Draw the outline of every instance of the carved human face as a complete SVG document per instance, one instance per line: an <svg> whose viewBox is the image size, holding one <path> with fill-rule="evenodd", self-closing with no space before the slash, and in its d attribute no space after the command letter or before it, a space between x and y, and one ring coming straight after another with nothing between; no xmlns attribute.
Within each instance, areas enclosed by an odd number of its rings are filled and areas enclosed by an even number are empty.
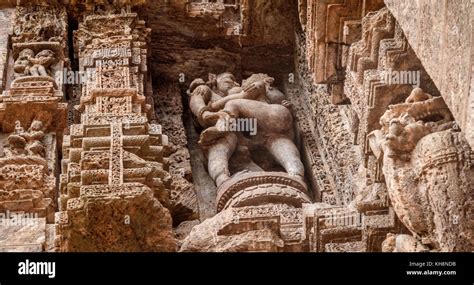
<svg viewBox="0 0 474 285"><path fill-rule="evenodd" d="M37 56L38 58L53 59L54 55L54 52L50 50L44 50L39 53L38 54Z"/></svg>
<svg viewBox="0 0 474 285"><path fill-rule="evenodd" d="M41 121L38 121L36 120L32 122L31 126L31 130L34 131L40 131L43 127L43 125Z"/></svg>
<svg viewBox="0 0 474 285"><path fill-rule="evenodd" d="M19 57L20 58L24 59L30 57L34 57L34 52L30 49L25 49L20 52Z"/></svg>
<svg viewBox="0 0 474 285"><path fill-rule="evenodd" d="M217 81L217 86L218 90L222 92L226 95L228 94L228 91L235 87L239 86L235 81L235 79L233 75L229 73L225 73L218 76Z"/></svg>

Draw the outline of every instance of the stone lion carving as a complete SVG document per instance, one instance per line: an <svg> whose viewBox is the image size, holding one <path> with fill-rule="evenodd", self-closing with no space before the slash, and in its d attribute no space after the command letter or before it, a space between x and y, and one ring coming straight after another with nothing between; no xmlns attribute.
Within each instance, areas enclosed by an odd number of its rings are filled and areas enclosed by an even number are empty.
<svg viewBox="0 0 474 285"><path fill-rule="evenodd" d="M238 153L242 165L241 170L262 171L264 170L250 158L250 151L258 149L268 151L290 176L304 177L304 169L299 152L293 141L294 135L292 115L289 102L285 100L285 96L277 89L272 87L273 78L263 74L255 74L243 82L242 86L236 82L235 77L229 73L216 75L211 75L207 83L201 79L197 79L192 82L189 89L190 99L190 107L200 125L205 129L201 135L200 142L207 154L209 174L218 186L230 178L229 161L234 153ZM225 128L229 121L238 119L256 120L256 129L254 135L249 135L244 132L236 132L230 131Z"/></svg>
<svg viewBox="0 0 474 285"><path fill-rule="evenodd" d="M465 251L473 249L473 231L469 216L473 186L470 156L470 149L464 141L461 134L455 130L451 115L442 98L429 95L416 87L404 103L390 106L388 111L383 115L380 121L382 128L371 133L368 138L371 149L377 158L383 161L383 170L390 199L396 213L402 222L412 233L419 245L401 248L426 248L430 250L449 251ZM398 238L391 236L390 238L394 243ZM405 236L399 240L407 240ZM387 240L387 244L392 243Z"/></svg>

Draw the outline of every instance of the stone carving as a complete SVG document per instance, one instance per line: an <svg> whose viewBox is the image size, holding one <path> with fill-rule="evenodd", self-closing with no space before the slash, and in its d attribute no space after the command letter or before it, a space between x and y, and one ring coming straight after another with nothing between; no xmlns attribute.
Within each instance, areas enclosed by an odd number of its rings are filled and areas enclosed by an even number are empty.
<svg viewBox="0 0 474 285"><path fill-rule="evenodd" d="M299 43L301 48L298 58L302 61L296 83L288 86L288 96L292 103L296 122L301 137L302 147L302 153L306 153L307 169L312 185L312 189L316 196L316 200L333 205L349 204L353 199L355 187L353 178L356 174L360 161L358 149L354 146L352 138L347 126L348 108L344 106L338 107L333 105L327 95L328 89L322 85L313 86L306 64L305 42L302 38Z"/></svg>
<svg viewBox="0 0 474 285"><path fill-rule="evenodd" d="M398 225L398 211L394 210L397 216L383 214L390 206L391 200L387 192L390 187L383 174L384 164L373 152L366 137L368 133L381 127L380 119L389 106L406 100L413 86L403 86L385 82L383 75L390 70L418 70L421 74L420 85L434 95L439 94L425 72L423 67L404 37L402 29L392 20L394 34L382 36L374 34L384 32L385 21L373 21L377 18L392 17L386 9L373 13L369 13L359 26L369 38L373 36L371 42L360 38L355 23L344 22L344 38L352 43L363 42L342 48L342 66L348 66L346 74L344 93L351 99L352 107L331 108L332 113L325 111L322 104L328 91L334 94L334 90L315 87L307 84L309 71L301 67L301 84L290 90L289 94L294 106L299 106L296 110L299 125L304 135L303 143L313 143L307 152L311 154L309 158L313 167L332 171L332 163L338 159L332 158L333 154L326 156L325 151L331 148L336 154L340 144L335 146L317 138L328 136L324 133L334 129L338 126L343 129L352 129L355 141L362 147L362 160L358 155L350 156L350 147L339 152L347 157L352 157L347 160L360 168L342 175L351 181L343 183L340 188L353 183L355 196L349 196L348 202L350 210L353 206L361 213L377 211L381 212L380 217L372 220L375 228L363 230L360 234L361 241L346 241L341 244L339 239L332 234L328 236L330 243L325 247L316 247L315 251L332 250L359 250L366 251L381 250L381 244L388 232L409 232L404 225ZM423 111L418 116L446 117L447 121L439 125L426 124L427 132L442 130L452 126L451 117L442 99L435 99L432 105L437 107L427 111L439 114L423 115ZM334 181L342 171L338 171L323 180L313 174L321 192L320 196L331 204L336 204L341 194L335 195L334 200L329 200ZM370 64L355 73L352 69L351 55L358 46L372 47L371 56L361 57ZM325 4L318 1L308 1L306 31L312 38L315 24L312 12ZM312 59L322 55L334 55L327 52L319 54L314 52L316 40L306 36L307 43L301 45L301 56L309 55ZM398 148L412 147L406 141L414 141L415 146L418 139L427 133L418 133L416 129L411 134L398 138ZM469 213L470 201L457 201L458 205ZM325 68L319 70L321 75L335 66L318 60L318 64L326 64ZM395 158L408 159L413 156L409 154L404 156L402 151L394 154ZM307 115L315 110L316 120L312 121ZM350 235L348 232L340 231L340 240ZM300 90L308 90L309 98L307 100ZM329 120L333 118L339 118L339 125ZM369 25L379 25L378 29L370 30ZM325 236L324 232L316 232L314 236ZM384 230L381 220L388 220ZM356 78L363 79L362 84L357 83ZM316 125L313 131L310 125ZM360 248L360 242L366 245ZM325 40L329 37L318 37ZM463 224L470 224L464 220ZM420 93L420 88L415 93Z"/></svg>
<svg viewBox="0 0 474 285"><path fill-rule="evenodd" d="M343 92L344 71L345 65L344 58L348 51L347 47L359 39L361 19L372 11L375 11L383 7L383 1L377 0L360 0L342 1L332 0L328 1L310 0L298 0L300 22L304 30L306 38L306 60L312 80L317 83L327 83L331 93L333 103L338 104L348 103Z"/></svg>
<svg viewBox="0 0 474 285"><path fill-rule="evenodd" d="M451 251L465 251L472 247L473 227L469 224L467 215L472 204L470 200L472 189L472 183L468 177L472 175L472 164L470 156L470 150L460 133L455 131L451 114L441 97L433 97L417 88L413 90L404 103L390 106L388 110L381 119L382 129L375 131L369 135L370 146L373 152L383 163L382 167L385 178L390 199L395 211L402 222L411 232L417 241L430 250Z"/></svg>
<svg viewBox="0 0 474 285"><path fill-rule="evenodd" d="M5 152L7 156L26 155L44 157L45 153L45 148L42 142L44 138L43 125L41 121L33 121L30 127L26 133L22 127L21 128L21 123L17 120L15 129L15 133L8 137L8 144L7 149Z"/></svg>
<svg viewBox="0 0 474 285"><path fill-rule="evenodd" d="M168 209L170 202L170 176L165 152L168 142L168 137L162 134L161 126L153 124L148 120L153 111L146 101L147 55L147 45L149 38L149 31L135 13L130 13L125 9L119 9L121 14L107 13L97 13L86 16L75 33L80 69L96 74L82 83L82 95L76 110L81 113L81 124L71 125L70 134L64 137L63 150L64 154L60 190L60 211L57 216L57 243L60 251L102 251L106 249L132 251L174 251L176 244L171 230L172 222ZM112 27L107 25L114 25L113 36L107 36ZM153 226L147 222L150 218L156 221ZM111 60L118 64L103 64Z"/></svg>
<svg viewBox="0 0 474 285"><path fill-rule="evenodd" d="M198 199L198 188L206 188L205 185L198 185L192 182L200 179L193 176L196 172L192 171L190 150L188 148L188 138L184 127L183 116L187 110L185 110L179 86L176 82L170 86L160 85L155 91L154 101L156 113L156 119L162 127L162 132L169 135L169 143L167 151L169 154L169 172L171 176L170 210L173 220L174 231L180 240L187 236L183 234L177 234L176 231L181 232L185 229L191 229L190 225L199 223L198 217L206 217L211 214L209 210L207 212L203 205L198 204L204 200ZM203 191L199 193L201 197L205 195Z"/></svg>
<svg viewBox="0 0 474 285"><path fill-rule="evenodd" d="M62 68L66 62L63 56L67 48L67 15L63 7L50 8L35 6L18 6L16 12L9 55L12 68L8 70L6 77L9 85L0 98L0 118L2 132L7 134L0 139L5 151L0 157L0 210L1 214L16 213L23 213L34 226L34 231L28 237L22 232L25 228L2 224L2 232L9 232L14 235L23 236L24 242L36 245L35 249L24 247L26 250L37 251L51 250L54 237L54 216L57 209L56 178L58 157L57 144L61 139L63 130L66 124L66 113L67 103L63 103L63 89L56 84L53 77L54 72ZM21 246L8 244L5 247L9 250L21 249Z"/></svg>
<svg viewBox="0 0 474 285"><path fill-rule="evenodd" d="M243 81L241 87L230 72L217 75L211 74L207 83L201 79L197 79L192 82L188 92L190 96L190 107L201 127L205 128L200 137L200 143L207 155L209 173L217 185L217 209L219 213L206 224L201 224L195 227L188 238L183 241L182 251L218 250L227 251L279 251L293 243L303 247L301 224L289 226L282 222L275 224L274 218L284 214L276 209L283 207L291 211L300 211L303 203L311 203L304 180L304 167L301 161L299 151L293 141L294 137L293 121L290 104L283 93L272 86L274 79L264 74L255 74ZM259 165L252 158L251 151L266 151L268 157L273 156L277 165L286 172L275 172L265 171L270 165ZM240 119L257 121L256 129L229 129L229 121L236 121ZM251 211L246 217L229 210L236 209L244 211L261 207L267 203L273 206L260 218L261 210ZM211 237L213 231L217 240L211 245L201 248L196 247L195 243L201 244ZM236 224L222 227L221 220L226 217L237 220ZM275 232L264 230L272 224L281 231ZM252 225L255 218L265 220L259 225ZM247 237L252 237L258 242L247 244Z"/></svg>
<svg viewBox="0 0 474 285"><path fill-rule="evenodd" d="M20 52L18 59L15 62L14 67L15 75L15 79L25 76L27 76L31 74L30 72L30 68L31 64L30 59L34 57L34 52L30 49L24 49L24 50Z"/></svg>
<svg viewBox="0 0 474 285"><path fill-rule="evenodd" d="M25 76L50 76L53 74L50 70L51 65L56 62L55 53L50 50L44 50L40 52L34 57L34 52L30 49L25 49L20 52L19 58L15 62L14 68L15 72L15 79Z"/></svg>
<svg viewBox="0 0 474 285"><path fill-rule="evenodd" d="M430 250L426 246L422 244L411 235L404 234L398 235L392 234L388 234L382 245L382 251L385 252L426 252Z"/></svg>
<svg viewBox="0 0 474 285"><path fill-rule="evenodd" d="M380 128L380 119L390 105L404 101L414 86L421 87L437 96L438 92L413 51L404 35L402 30L388 10L385 8L369 13L361 20L361 39L353 43L348 50L345 58L346 72L344 87L344 93L351 102L351 130L354 141L362 149L364 164L359 168L357 181L365 181L365 185L360 184L358 192L364 192L365 187L371 187L375 183L383 183L383 177L381 173L380 162L375 159L368 144L367 134ZM393 81L391 76L395 76L402 80Z"/></svg>
<svg viewBox="0 0 474 285"><path fill-rule="evenodd" d="M17 43L24 42L61 42L64 48L66 48L67 30L67 15L66 10L62 7L52 7L28 5L26 6L17 6L16 13L14 31L13 42Z"/></svg>
<svg viewBox="0 0 474 285"><path fill-rule="evenodd" d="M251 205L257 205L261 203L285 203L297 207L301 207L303 203L308 203L312 200L304 193L308 191L305 185L289 176L284 175L280 173L268 172L257 172L251 173L240 174L234 178L225 182L219 189L217 200L217 205L218 211L231 207L239 207Z"/></svg>
<svg viewBox="0 0 474 285"><path fill-rule="evenodd" d="M306 28L306 25L308 21L307 17L308 11L308 1L306 0L298 0L298 5L299 19L303 32Z"/></svg>
<svg viewBox="0 0 474 285"><path fill-rule="evenodd" d="M394 252L473 251L473 151L469 148L472 101L466 97L470 88L469 49L469 5L410 5L410 1L376 0L309 0L285 1L214 0L159 1L131 0L18 0L15 9L0 8L0 89L0 214L3 222L9 214L30 216L33 223L27 226L0 226L0 251L167 251L358 252L375 251ZM58 80L57 75L71 72L82 75L72 86ZM233 73L210 74L208 79L189 80L204 75L209 70L226 70ZM444 33L441 47L435 35ZM439 33L422 33L428 26ZM452 100L452 94L459 94L464 100ZM72 29L74 42L67 43Z"/></svg>
<svg viewBox="0 0 474 285"><path fill-rule="evenodd" d="M294 136L292 115L284 96L281 92L271 86L273 79L263 75L255 75L244 81L241 87L236 83L233 74L226 73L215 76L215 82L210 81L209 86L201 79L196 79L191 85L189 90L190 96L190 107L201 126L207 128L201 135L200 143L206 150L208 158L209 173L218 186L230 178L229 160L236 151L249 157L249 150L259 148L267 150L284 169L289 175L298 177L302 179L304 175L304 168L300 159L298 150L293 141ZM228 125L229 121L236 122L241 118L255 122L254 129L243 130L250 132L250 136L245 137L242 133L229 131ZM248 157L248 167L242 170L262 169Z"/></svg>
<svg viewBox="0 0 474 285"><path fill-rule="evenodd" d="M41 121L33 121L30 128L25 131L21 126L18 120L14 132L8 136L4 151L4 156L0 158L0 192L2 192L2 197L0 200L0 204L2 211L22 211L38 218L45 218L48 223L54 222L54 209L56 204L54 166L52 162L56 158L54 153L55 143L51 134L45 134L45 130Z"/></svg>
<svg viewBox="0 0 474 285"><path fill-rule="evenodd" d="M431 133L448 129L453 126L452 117L442 98L433 96L426 93L420 88L415 88L406 100L404 104L390 105L388 111L379 119L382 126L382 130L373 132L369 139L373 141L375 146L380 140L383 132L385 141L382 145L382 149L372 148L377 157L381 156L380 152L389 157L405 160L411 159L411 153L418 143L420 139Z"/></svg>
<svg viewBox="0 0 474 285"><path fill-rule="evenodd" d="M473 6L472 2L466 5L444 6L440 3L423 3L419 6L412 1L384 1L389 10L397 19L423 65L438 88L441 95L446 102L470 146L474 149L474 96L472 96L473 80L472 63L465 59L473 57L472 41L468 40L472 32L470 26L464 23L472 22L473 16L472 12ZM425 39L419 36L427 33L429 31L437 35ZM452 45L450 41L457 41L458 45ZM462 25L459 20L463 21ZM457 31L452 33L449 31Z"/></svg>
<svg viewBox="0 0 474 285"><path fill-rule="evenodd" d="M267 205L242 207L236 208L230 208L221 212L211 219L208 219L199 225L194 227L188 237L184 240L180 251L185 252L207 252L211 251L224 252L256 252L254 251L271 252L301 250L305 247L305 237L303 227L303 217L301 209L295 208L288 205L276 204L271 204Z"/></svg>

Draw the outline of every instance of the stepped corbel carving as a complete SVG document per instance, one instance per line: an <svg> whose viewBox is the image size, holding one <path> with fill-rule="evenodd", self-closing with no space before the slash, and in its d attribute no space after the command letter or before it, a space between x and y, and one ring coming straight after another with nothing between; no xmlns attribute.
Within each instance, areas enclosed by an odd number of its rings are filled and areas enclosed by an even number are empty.
<svg viewBox="0 0 474 285"><path fill-rule="evenodd" d="M344 93L350 99L353 110L353 134L355 143L361 146L366 161L364 167L369 167L373 182L382 182L378 167L379 162L374 160L367 141L367 134L380 128L379 120L389 105L403 102L414 87L421 87L437 96L438 92L408 43L400 26L396 24L389 10L385 8L369 14L362 20L362 39L350 47L347 59L346 81L344 87Z"/></svg>
<svg viewBox="0 0 474 285"><path fill-rule="evenodd" d="M357 73L356 79L358 84L362 84L364 79L364 71L371 69L376 69L378 65L380 46L381 40L388 38L393 38L395 30L395 20L386 7L376 12L373 12L362 19L362 39L351 47L350 61L348 63L350 70Z"/></svg>
<svg viewBox="0 0 474 285"><path fill-rule="evenodd" d="M333 104L343 104L347 102L347 98L343 95L343 87L345 67L345 59L347 52L347 47L356 41L360 39L360 25L361 19L371 11L375 11L383 7L383 1L351 0L299 0L299 14L300 22L304 29L306 35L307 61L309 65L309 69L316 83L328 83L332 97Z"/></svg>

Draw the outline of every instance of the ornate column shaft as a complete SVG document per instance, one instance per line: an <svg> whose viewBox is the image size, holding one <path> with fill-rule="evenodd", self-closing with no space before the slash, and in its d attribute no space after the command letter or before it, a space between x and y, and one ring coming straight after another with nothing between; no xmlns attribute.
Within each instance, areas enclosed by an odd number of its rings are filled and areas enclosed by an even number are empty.
<svg viewBox="0 0 474 285"><path fill-rule="evenodd" d="M149 117L153 111L146 101L146 92L148 43L150 31L128 5L119 7L98 5L87 12L75 33L75 49L81 71L88 75L82 85L80 105L76 106L81 123L70 126L70 135L65 136L63 147L64 157L62 162L60 212L57 216L60 251L175 251L175 243L171 229L172 223L169 211L165 207L169 201L169 179L167 159L162 156L167 143L167 137L161 133L161 125L149 124Z"/></svg>

